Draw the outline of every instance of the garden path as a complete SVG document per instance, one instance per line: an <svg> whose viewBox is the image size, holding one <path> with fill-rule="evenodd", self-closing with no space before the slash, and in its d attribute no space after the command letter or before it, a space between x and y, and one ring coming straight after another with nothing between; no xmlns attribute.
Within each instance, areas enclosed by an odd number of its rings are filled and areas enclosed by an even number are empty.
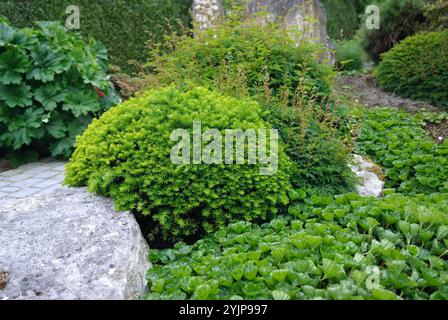
<svg viewBox="0 0 448 320"><path fill-rule="evenodd" d="M337 93L342 95L353 101L366 107L393 107L403 109L409 112L414 113L419 111L423 108L429 111L437 112L440 111L446 111L433 106L428 103L420 101L416 101L398 96L392 93L386 92L380 87L374 77L370 75L352 75L350 76L341 76L336 78L334 88Z"/></svg>
<svg viewBox="0 0 448 320"><path fill-rule="evenodd" d="M0 172L0 206L4 204L8 200L25 198L32 195L43 195L51 192L58 188L60 188L64 177L65 162L49 159L38 162L29 163L12 170Z"/></svg>

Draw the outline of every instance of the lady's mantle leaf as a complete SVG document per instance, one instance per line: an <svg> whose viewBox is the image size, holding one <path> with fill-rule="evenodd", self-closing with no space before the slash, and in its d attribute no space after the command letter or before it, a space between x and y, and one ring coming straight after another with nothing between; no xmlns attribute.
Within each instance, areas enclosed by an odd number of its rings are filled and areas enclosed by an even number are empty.
<svg viewBox="0 0 448 320"><path fill-rule="evenodd" d="M18 85L8 85L0 84L0 99L4 101L6 105L12 108L17 106L24 107L32 105L32 98L31 87L23 83Z"/></svg>

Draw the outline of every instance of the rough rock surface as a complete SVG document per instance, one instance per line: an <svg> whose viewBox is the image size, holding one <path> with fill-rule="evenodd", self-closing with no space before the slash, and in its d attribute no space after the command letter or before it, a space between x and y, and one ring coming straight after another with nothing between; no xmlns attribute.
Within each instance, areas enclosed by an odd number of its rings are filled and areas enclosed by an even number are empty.
<svg viewBox="0 0 448 320"><path fill-rule="evenodd" d="M199 25L199 28L202 30L212 27L215 21L222 13L222 8L220 0L193 0L192 7L193 16L195 20Z"/></svg>
<svg viewBox="0 0 448 320"><path fill-rule="evenodd" d="M0 273L3 278L0 290L0 300L5 299L137 299L143 294L146 286L145 276L150 266L147 257L149 249L132 214L127 212L115 212L110 200L90 194L84 189L61 188L46 196L38 196L6 203L0 209Z"/></svg>
<svg viewBox="0 0 448 320"><path fill-rule="evenodd" d="M372 162L368 159L359 155L353 155L353 163L350 167L359 179L359 183L356 188L358 193L362 196L371 196L378 197L382 195L384 190L384 182L381 176L382 172L380 167Z"/></svg>

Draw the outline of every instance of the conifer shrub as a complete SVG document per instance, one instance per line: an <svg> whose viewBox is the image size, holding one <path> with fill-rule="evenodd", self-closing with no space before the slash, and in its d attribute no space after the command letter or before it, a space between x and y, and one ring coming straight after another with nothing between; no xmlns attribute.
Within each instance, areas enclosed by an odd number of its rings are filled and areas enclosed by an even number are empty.
<svg viewBox="0 0 448 320"><path fill-rule="evenodd" d="M382 56L382 61L378 67L375 74L381 86L388 91L392 91L402 96L414 99L427 101L436 105L448 107L448 54L448 30L437 32L430 32L417 34L406 39Z"/></svg>
<svg viewBox="0 0 448 320"><path fill-rule="evenodd" d="M348 39L352 38L358 26L358 10L363 6L358 3L365 1L355 0L323 0L322 2L326 10L327 18L327 27L328 33L331 38L335 40L341 40Z"/></svg>
<svg viewBox="0 0 448 320"><path fill-rule="evenodd" d="M191 86L200 85L234 95L239 96L246 93L260 100L266 98L266 93L275 100L292 99L300 83L306 88L306 94L322 99L327 97L330 92L330 81L334 74L329 66L318 63L319 49L312 43L302 40L298 46L294 38L300 38L302 34L292 34L281 28L277 23L269 22L262 24L258 20L239 21L239 17L230 16L227 20L208 30L195 30L195 38L186 35L179 37L175 36L168 39L166 43L152 52L148 66L152 69L158 83L165 84L176 83L183 86Z"/></svg>
<svg viewBox="0 0 448 320"><path fill-rule="evenodd" d="M177 129L187 129L191 134L194 121L201 121L202 132L208 129L216 129L223 133L227 129L269 129L268 125L261 117L262 110L257 103L246 99L237 99L215 93L203 88L195 88L184 92L171 88L149 91L110 110L93 122L77 142L77 147L66 169L66 183L73 186L87 185L91 191L114 198L117 209L134 211L151 226L148 236L153 240L184 240L190 237L212 232L232 221L244 220L258 222L271 218L288 202L290 161L279 146L279 170L273 175L260 175L261 164L230 165L226 164L174 164L171 160L171 150L177 144L170 139L172 132ZM202 141L202 147L206 146L208 142Z"/></svg>
<svg viewBox="0 0 448 320"><path fill-rule="evenodd" d="M323 188L331 193L345 192L352 188L352 174L347 164L349 151L343 145L337 136L341 120L335 112L334 104L329 99L331 93L330 86L333 75L331 68L318 62L319 51L315 45L304 40L298 43L293 39L300 39L301 34L292 35L275 23L261 23L251 20L242 23L237 17L231 16L212 29L204 31L195 30L196 37L175 37L166 43L173 49L159 52L155 51L149 65L153 70L149 81L156 85L176 84L182 88L188 88L198 84L229 95L243 98L248 96L258 101L263 108L263 118L278 129L288 155L294 163L294 184L301 187L305 184L311 188Z"/></svg>

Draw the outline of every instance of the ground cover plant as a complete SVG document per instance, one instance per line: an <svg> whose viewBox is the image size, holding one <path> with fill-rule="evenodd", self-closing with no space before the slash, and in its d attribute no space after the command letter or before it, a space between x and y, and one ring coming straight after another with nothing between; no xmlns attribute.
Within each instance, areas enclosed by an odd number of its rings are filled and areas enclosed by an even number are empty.
<svg viewBox="0 0 448 320"><path fill-rule="evenodd" d="M23 154L48 155L66 157L70 156L76 136L81 133L92 119L119 101L106 73L108 61L106 49L92 39L83 39L78 35L69 33L57 23L40 23L36 29L17 29L5 21L0 23L0 146L9 156L23 159Z"/></svg>
<svg viewBox="0 0 448 320"><path fill-rule="evenodd" d="M423 193L448 192L448 142L437 143L427 133L424 128L425 122L424 114L413 116L395 109L382 108L363 111L362 127L357 138L357 150L370 156L383 167L386 178L386 187L395 188L406 193Z"/></svg>
<svg viewBox="0 0 448 320"><path fill-rule="evenodd" d="M448 86L448 58L446 54L448 47L448 30L437 32L424 32L407 38L393 48L382 56L382 60L377 69L375 75L382 87L388 91L392 91L403 96L418 100L424 100L439 106L448 107L448 92L446 89Z"/></svg>
<svg viewBox="0 0 448 320"><path fill-rule="evenodd" d="M193 130L193 121L200 121L203 129L216 129L223 133L227 129L269 129L269 125L261 119L262 109L256 102L224 96L199 87L185 92L170 88L147 92L139 97L128 101L110 110L94 121L78 140L76 149L66 169L66 183L75 186L88 185L90 190L114 198L117 209L134 211L149 222L149 238L155 240L163 239L168 241L179 240L212 232L232 221L243 220L260 222L273 217L289 201L287 192L290 188L290 161L279 146L279 171L274 175L260 175L260 162L256 165L196 164L174 164L169 156L175 144L169 139L175 129Z"/></svg>
<svg viewBox="0 0 448 320"><path fill-rule="evenodd" d="M317 195L308 195L302 190L296 190L299 200L289 208L290 216L275 219L261 226L245 222L235 223L190 246L180 242L171 249L151 251L149 256L154 265L148 274L150 292L146 299L276 299L280 300L299 299L448 299L448 265L446 258L448 247L448 217L445 210L448 203L448 194L419 195L414 197L407 197L401 194L390 194L383 199L365 198L352 193L328 198Z"/></svg>

